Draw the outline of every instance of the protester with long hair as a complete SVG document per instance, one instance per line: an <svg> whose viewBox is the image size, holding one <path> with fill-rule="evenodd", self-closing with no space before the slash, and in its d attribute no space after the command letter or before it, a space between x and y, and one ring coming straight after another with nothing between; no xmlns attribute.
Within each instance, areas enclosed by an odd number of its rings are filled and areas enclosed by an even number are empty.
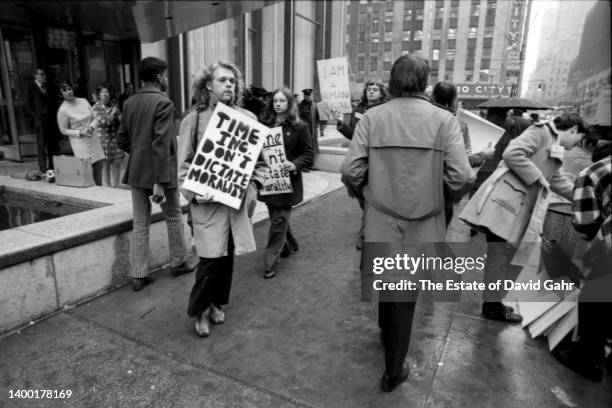
<svg viewBox="0 0 612 408"><path fill-rule="evenodd" d="M443 184L447 184L452 195L461 196L472 179L473 173L464 150L459 122L451 113L432 104L425 92L430 69L427 61L418 55L405 55L396 60L392 68L389 89L393 99L367 111L357 125L353 139L341 168L344 180L353 190L362 192L365 199L365 243L387 243L404 251L410 248L418 248L445 240L446 230L444 213ZM413 297L399 299L392 294L379 293L379 325L385 350L385 370L380 385L383 391L390 392L408 377L408 369L403 365L409 346L416 301Z"/></svg>
<svg viewBox="0 0 612 408"><path fill-rule="evenodd" d="M111 103L111 94L108 86L104 84L99 84L94 88L98 99L93 107L94 113L97 120L97 133L101 140L103 152L105 157L103 162L102 171L102 185L116 188L120 181L121 164L126 154L118 148L117 141L117 132L120 112L118 106Z"/></svg>
<svg viewBox="0 0 612 408"><path fill-rule="evenodd" d="M284 169L290 176L293 192L260 196L259 200L266 203L270 218L270 225L265 255L265 269L264 278L269 279L274 277L277 273L276 266L281 256L286 256L297 251L299 246L290 226L289 221L292 207L303 201L303 186L301 170L312 165L314 153L312 148L308 126L298 118L297 105L292 93L288 88L283 87L275 90L261 122L270 127L282 127L282 133L285 155L287 160Z"/></svg>
<svg viewBox="0 0 612 408"><path fill-rule="evenodd" d="M195 318L195 331L198 336L207 337L210 333L209 321L214 324L223 324L226 317L221 305L228 304L232 281L234 256L255 251L255 241L250 218L255 208L258 187L264 179L260 172L263 163L257 163L255 169L240 208L237 210L221 203L213 201L212 195L201 196L185 189L180 190L190 204L193 237L199 259L195 281L189 300L188 315ZM219 62L210 65L194 74L193 91L196 104L195 109L188 113L181 122L179 134L179 164L178 173L179 185L183 184L195 155L197 148L215 108L218 103L225 104L257 121L254 114L238 106L242 98L243 86L242 74L232 63Z"/></svg>
<svg viewBox="0 0 612 408"><path fill-rule="evenodd" d="M75 157L83 159L90 159L92 164L94 183L97 185L102 185L101 177L104 155L99 137L95 131L98 122L94 119L94 112L91 106L87 100L83 98L77 98L74 93L74 87L69 83L65 82L60 84L59 88L63 98L63 102L60 107L57 114L57 121L61 133L68 137Z"/></svg>
<svg viewBox="0 0 612 408"><path fill-rule="evenodd" d="M387 95L384 84L380 80L372 79L365 83L363 93L360 101L351 114L349 123L344 122L342 113L336 112L335 113L337 124L337 130L347 138L351 140L357 124L365 112L369 109L377 105L386 101Z"/></svg>

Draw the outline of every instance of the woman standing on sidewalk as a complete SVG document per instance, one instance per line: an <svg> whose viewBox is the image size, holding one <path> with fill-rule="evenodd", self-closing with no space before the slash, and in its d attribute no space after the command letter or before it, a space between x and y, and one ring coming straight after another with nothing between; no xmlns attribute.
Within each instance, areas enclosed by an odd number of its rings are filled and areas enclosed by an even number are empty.
<svg viewBox="0 0 612 408"><path fill-rule="evenodd" d="M105 157L102 168L102 185L114 188L119 184L121 162L126 154L117 147L117 130L118 126L119 110L116 105L111 104L110 92L108 86L103 84L98 84L95 89L98 99L93 108L97 122L97 131L98 135L101 139L102 147Z"/></svg>
<svg viewBox="0 0 612 408"><path fill-rule="evenodd" d="M303 187L301 170L312 165L314 156L307 125L299 120L297 110L297 105L291 91L286 88L279 88L272 93L273 97L268 103L267 110L262 119L262 123L270 127L276 127L281 126L286 157L288 161L285 166L285 171L289 172L293 192L289 193L259 196L259 200L266 203L270 218L270 226L267 245L265 253L265 279L273 278L276 274L275 268L281 256L286 256L297 251L299 247L289 224L291 208L303 200Z"/></svg>
<svg viewBox="0 0 612 408"><path fill-rule="evenodd" d="M58 126L62 134L68 136L75 157L83 159L91 159L93 171L93 176L95 185L102 185L101 178L101 172L103 163L104 155L99 138L95 131L97 122L94 118L94 112L89 102L85 99L75 97L73 88L71 84L65 82L60 84L60 90L64 101L60 107L57 114Z"/></svg>

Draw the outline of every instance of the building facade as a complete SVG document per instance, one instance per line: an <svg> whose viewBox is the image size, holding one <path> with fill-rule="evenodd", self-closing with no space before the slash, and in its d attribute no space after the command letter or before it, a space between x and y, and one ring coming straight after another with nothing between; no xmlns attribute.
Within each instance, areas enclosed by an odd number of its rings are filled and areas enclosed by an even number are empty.
<svg viewBox="0 0 612 408"><path fill-rule="evenodd" d="M521 53L525 16L529 2L525 0L444 0L400 1L352 0L346 2L346 15L345 52L348 57L354 83L361 84L374 76L388 82L393 61L405 53L419 53L430 61L431 71L429 83L434 84L439 81L451 81L457 85L460 97L466 106L474 105L492 97L507 96L515 93L521 67Z"/></svg>

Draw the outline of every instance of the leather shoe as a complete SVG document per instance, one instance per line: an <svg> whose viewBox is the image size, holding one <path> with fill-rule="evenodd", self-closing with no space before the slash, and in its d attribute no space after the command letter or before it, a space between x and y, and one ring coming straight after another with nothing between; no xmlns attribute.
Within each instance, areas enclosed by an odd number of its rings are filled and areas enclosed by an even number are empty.
<svg viewBox="0 0 612 408"><path fill-rule="evenodd" d="M380 385L382 391L387 392L391 392L404 381L408 378L409 372L405 367L400 375L389 376L385 371L381 380Z"/></svg>
<svg viewBox="0 0 612 408"><path fill-rule="evenodd" d="M209 313L208 307L204 312L196 316L195 327L196 334L200 337L208 337L210 333L210 328L208 323Z"/></svg>
<svg viewBox="0 0 612 408"><path fill-rule="evenodd" d="M266 270L263 277L265 278L263 279L270 279L275 277L276 275L276 271L274 270Z"/></svg>
<svg viewBox="0 0 612 408"><path fill-rule="evenodd" d="M144 278L133 278L132 281L132 288L134 292L140 291L146 286L150 284L154 281L153 277L148 276Z"/></svg>
<svg viewBox="0 0 612 408"><path fill-rule="evenodd" d="M198 265L199 261L198 257L192 257L192 259L188 259L180 265L176 267L172 267L171 271L171 275L175 277L195 271Z"/></svg>
<svg viewBox="0 0 612 408"><path fill-rule="evenodd" d="M214 324L220 324L224 323L225 319L225 314L219 305L219 307L215 306L217 305L211 304L210 307L210 317L209 315L210 321Z"/></svg>
<svg viewBox="0 0 612 408"><path fill-rule="evenodd" d="M567 348L565 349L558 347L552 351L552 355L562 364L594 382L602 382L603 370L601 365L596 363L590 363L580 356L580 355L575 348Z"/></svg>
<svg viewBox="0 0 612 408"><path fill-rule="evenodd" d="M523 319L523 317L509 309L510 307L505 306L500 302L484 302L482 308L482 313L484 317L488 319L502 321L512 323L520 323Z"/></svg>

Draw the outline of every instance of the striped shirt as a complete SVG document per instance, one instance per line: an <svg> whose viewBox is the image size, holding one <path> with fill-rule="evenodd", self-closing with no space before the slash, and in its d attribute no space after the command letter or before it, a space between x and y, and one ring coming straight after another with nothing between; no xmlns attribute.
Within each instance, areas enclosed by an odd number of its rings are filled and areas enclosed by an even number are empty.
<svg viewBox="0 0 612 408"><path fill-rule="evenodd" d="M575 229L584 235L587 239L591 240L597 237L604 240L608 246L612 246L612 224L611 217L612 210L611 195L612 168L610 155L592 165L580 172L576 181L573 194L573 218L572 222Z"/></svg>

